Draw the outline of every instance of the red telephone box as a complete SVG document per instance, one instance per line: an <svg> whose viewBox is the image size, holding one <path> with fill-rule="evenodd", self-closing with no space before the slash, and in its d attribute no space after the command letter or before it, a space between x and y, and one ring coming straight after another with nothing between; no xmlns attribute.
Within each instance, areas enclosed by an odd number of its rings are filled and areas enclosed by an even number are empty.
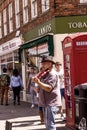
<svg viewBox="0 0 87 130"><path fill-rule="evenodd" d="M75 123L75 117L74 100L74 88L75 86L80 84L82 83L86 83L87 81L87 33L77 33L66 37L65 38L62 43L63 50L64 66L65 85L65 95L66 111L66 124L67 126L72 128L73 129L74 129Z"/></svg>

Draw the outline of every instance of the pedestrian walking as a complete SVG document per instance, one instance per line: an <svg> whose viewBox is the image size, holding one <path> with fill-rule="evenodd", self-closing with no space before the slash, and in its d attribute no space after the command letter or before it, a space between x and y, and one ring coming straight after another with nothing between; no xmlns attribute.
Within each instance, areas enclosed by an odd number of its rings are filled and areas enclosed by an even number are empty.
<svg viewBox="0 0 87 130"><path fill-rule="evenodd" d="M17 69L14 69L13 71L13 75L11 77L10 85L10 89L13 90L13 104L16 105L16 101L17 99L17 104L20 105L20 92L23 88L23 85L22 80Z"/></svg>
<svg viewBox="0 0 87 130"><path fill-rule="evenodd" d="M5 105L7 106L7 105L10 105L8 104L8 90L9 90L9 84L10 84L10 76L7 74L7 68L3 68L3 72L2 75L0 76L0 90L1 90L1 94L0 95L1 95L1 100L0 100L0 104L3 105L4 102L5 102ZM5 99L4 99L5 98ZM4 101L5 100L5 101Z"/></svg>
<svg viewBox="0 0 87 130"><path fill-rule="evenodd" d="M41 124L44 124L44 109L41 105L40 107L38 103L38 107L40 118ZM38 96L39 92L38 89L39 91L38 86L35 82L35 88L34 89L37 95L37 99L38 101ZM38 76L40 80L40 77L39 76L45 71L41 68L40 67L40 71L37 75L37 78Z"/></svg>
<svg viewBox="0 0 87 130"><path fill-rule="evenodd" d="M36 76L35 75L33 66L32 68L31 66L30 71L29 77L27 85L27 89L30 93L31 97L31 108L34 108L35 106L35 102L36 92L34 91L35 83L32 81L32 77Z"/></svg>
<svg viewBox="0 0 87 130"><path fill-rule="evenodd" d="M38 86L39 91L38 89L39 95L39 105L43 107L44 107L44 119L45 125L47 130L56 130L55 121L55 114L57 113L59 104L58 99L59 98L58 95L58 84L57 86L58 78L56 72L53 68L53 64L55 64L53 60L52 60L50 56L46 57L48 56L44 56L42 59L41 64L42 62L42 67L44 70L44 74L43 72L42 77L40 76L41 77L40 80L38 76L33 77L33 81L38 84L39 88Z"/></svg>
<svg viewBox="0 0 87 130"><path fill-rule="evenodd" d="M61 63L57 61L55 64L56 71L58 75L58 85L60 89L61 96L61 100L63 100L63 97L65 101L65 92L64 79L64 72L62 68L61 69L62 64ZM59 112L60 111L61 116L62 120L66 120L65 119L63 112L63 104L61 104L60 108Z"/></svg>

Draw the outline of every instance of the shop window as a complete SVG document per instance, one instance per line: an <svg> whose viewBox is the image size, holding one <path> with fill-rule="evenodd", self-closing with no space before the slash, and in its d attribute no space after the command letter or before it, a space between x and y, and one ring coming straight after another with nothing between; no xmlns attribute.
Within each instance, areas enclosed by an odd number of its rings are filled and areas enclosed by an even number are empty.
<svg viewBox="0 0 87 130"><path fill-rule="evenodd" d="M29 66L33 66L38 67L40 66L40 61L42 56L46 54L48 54L48 44L46 43L44 44L42 44L38 46L35 46L31 48L27 49L26 54L26 58Z"/></svg>
<svg viewBox="0 0 87 130"><path fill-rule="evenodd" d="M17 64L19 60L18 57L18 51L17 49L14 53L14 60Z"/></svg>
<svg viewBox="0 0 87 130"><path fill-rule="evenodd" d="M12 75L13 69L13 63L8 63L7 65L7 69L10 74L11 75Z"/></svg>

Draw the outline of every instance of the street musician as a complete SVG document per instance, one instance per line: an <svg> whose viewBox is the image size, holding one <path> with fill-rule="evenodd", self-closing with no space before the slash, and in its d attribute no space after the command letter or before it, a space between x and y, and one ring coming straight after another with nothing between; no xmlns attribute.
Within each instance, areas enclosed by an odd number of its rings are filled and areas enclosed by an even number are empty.
<svg viewBox="0 0 87 130"><path fill-rule="evenodd" d="M55 114L56 114L58 110L58 106L60 106L60 102L59 101L60 97L59 96L61 95L58 95L58 87L57 82L58 84L58 78L56 72L53 68L53 66L55 63L49 55L49 57L45 56L43 56L42 61L41 60L43 72L41 75L41 73L34 77L33 78L32 80L36 83L37 83L38 87L39 97L39 105L43 107L44 107L44 117L45 125L47 130L56 130L55 121Z"/></svg>

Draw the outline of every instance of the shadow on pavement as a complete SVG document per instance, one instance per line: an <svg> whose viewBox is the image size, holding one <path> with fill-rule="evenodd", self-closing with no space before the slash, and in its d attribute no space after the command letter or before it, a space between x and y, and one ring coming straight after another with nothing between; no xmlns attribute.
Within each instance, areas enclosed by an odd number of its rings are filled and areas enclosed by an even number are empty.
<svg viewBox="0 0 87 130"><path fill-rule="evenodd" d="M11 123L12 124L12 128L13 130L16 129L17 129L17 130L21 128L21 130L46 130L45 127L45 125L40 123L40 119L38 111L38 107L36 104L35 108L32 109L31 106L31 104L27 102L22 102L21 100L21 105L15 105L14 107L12 100L8 103L10 103L9 106L1 105L0 106L0 121L4 121L5 122L7 121ZM65 127L65 121L60 120L60 116L59 118L58 116L56 120L57 130L69 130L69 129Z"/></svg>
<svg viewBox="0 0 87 130"><path fill-rule="evenodd" d="M36 104L35 108L32 109L30 108L31 104L30 103L22 102L21 101L21 105L15 105L15 107L11 101L9 105L10 106L0 105L0 120L7 120L15 118L25 117L38 115L38 108Z"/></svg>

